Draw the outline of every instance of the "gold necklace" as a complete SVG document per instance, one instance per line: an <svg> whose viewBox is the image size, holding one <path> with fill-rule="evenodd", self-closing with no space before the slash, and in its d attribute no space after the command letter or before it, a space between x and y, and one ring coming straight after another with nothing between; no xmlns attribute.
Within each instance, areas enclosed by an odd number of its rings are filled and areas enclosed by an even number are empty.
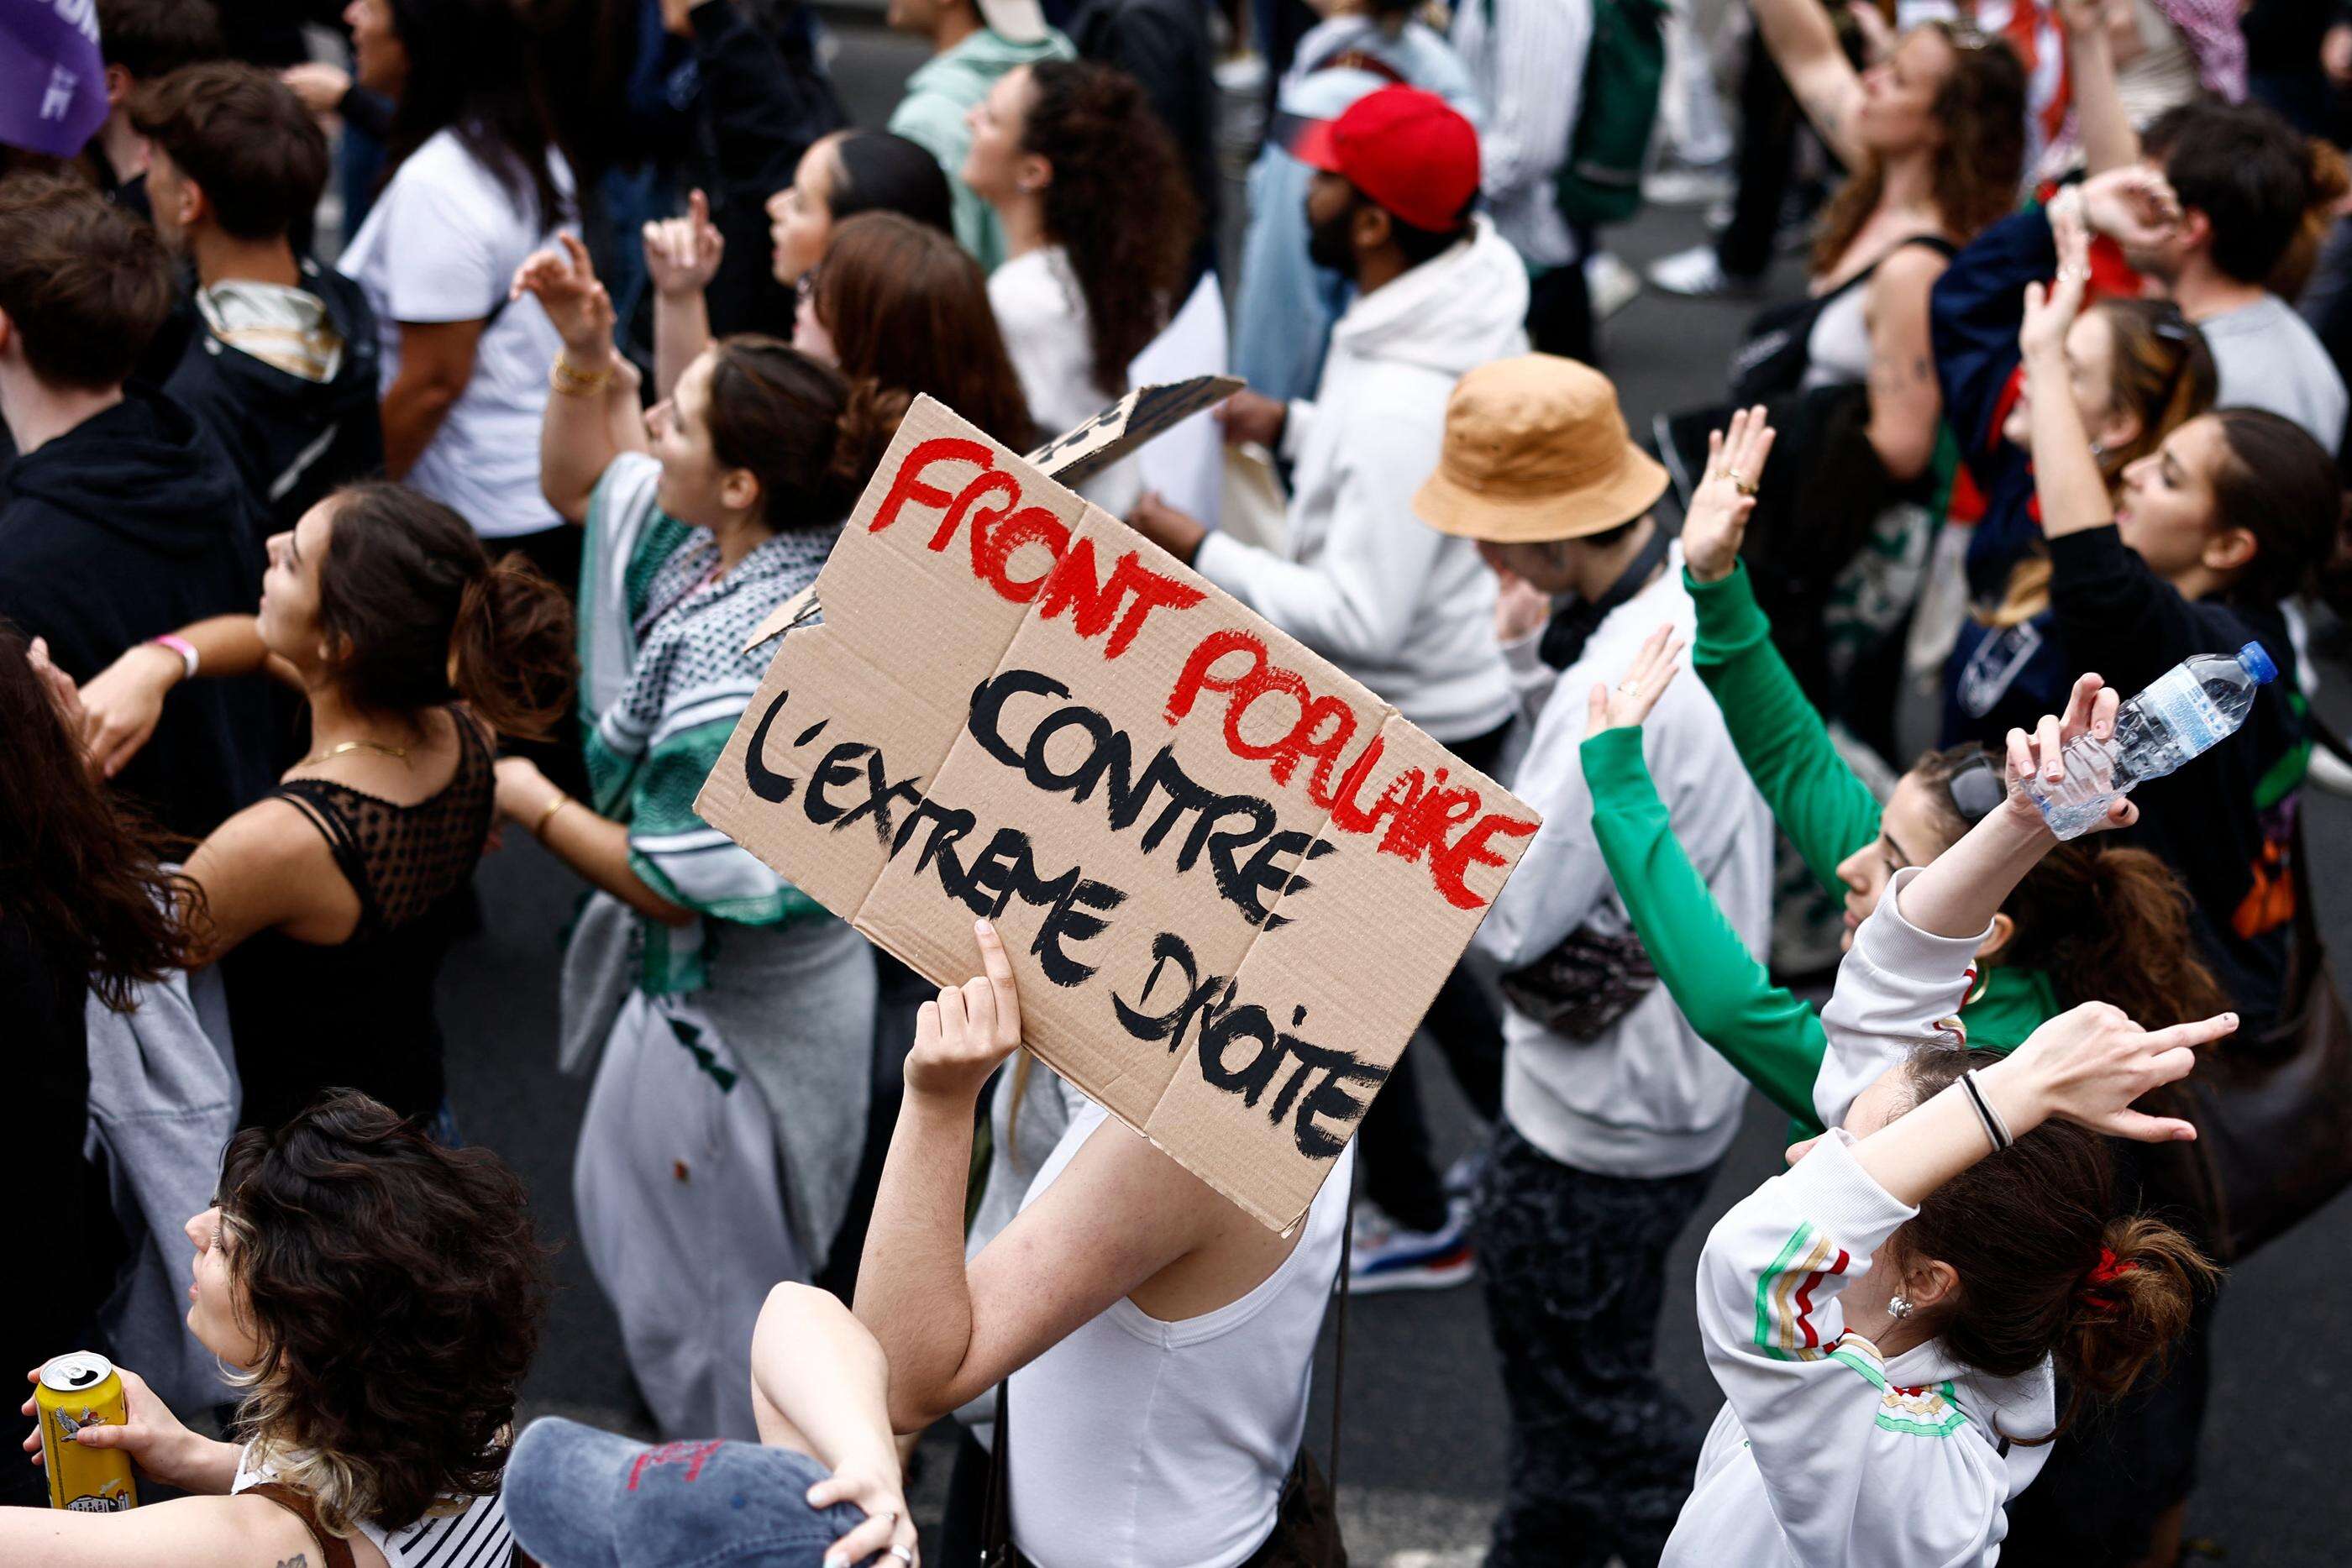
<svg viewBox="0 0 2352 1568"><path fill-rule="evenodd" d="M353 739L336 744L315 755L305 758L299 766L316 766L342 755L360 750L369 751L405 762L408 756L407 748L364 739Z"/></svg>

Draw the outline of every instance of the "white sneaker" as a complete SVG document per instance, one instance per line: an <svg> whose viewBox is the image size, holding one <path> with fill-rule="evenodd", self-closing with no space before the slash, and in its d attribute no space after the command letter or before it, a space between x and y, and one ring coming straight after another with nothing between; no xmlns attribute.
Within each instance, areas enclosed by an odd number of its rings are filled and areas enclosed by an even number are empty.
<svg viewBox="0 0 2352 1568"><path fill-rule="evenodd" d="M1464 1283L1475 1274L1475 1260L1462 1211L1451 1209L1443 1228L1430 1233L1405 1229L1370 1201L1359 1201L1354 1216L1350 1288L1357 1294L1375 1294L1392 1291L1444 1289Z"/></svg>
<svg viewBox="0 0 2352 1568"><path fill-rule="evenodd" d="M1640 275L1612 253L1602 251L1591 255L1583 263L1592 317L1596 323L1611 318L1638 296L1643 287Z"/></svg>
<svg viewBox="0 0 2352 1568"><path fill-rule="evenodd" d="M1712 246L1699 245L1653 262L1646 272L1650 283L1667 293L1696 298L1752 298L1761 292L1760 280L1736 278L1723 272Z"/></svg>

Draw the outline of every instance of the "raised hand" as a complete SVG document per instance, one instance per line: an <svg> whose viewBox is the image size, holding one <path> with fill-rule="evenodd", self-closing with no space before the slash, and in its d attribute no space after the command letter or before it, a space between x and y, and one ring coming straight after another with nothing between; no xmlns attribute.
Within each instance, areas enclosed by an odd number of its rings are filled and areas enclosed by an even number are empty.
<svg viewBox="0 0 2352 1568"><path fill-rule="evenodd" d="M1694 579L1705 583L1727 578L1737 561L1748 520L1754 507L1760 479L1776 436L1765 409L1760 405L1734 413L1727 430L1710 433L1707 464L1692 498L1682 534L1685 562Z"/></svg>
<svg viewBox="0 0 2352 1568"><path fill-rule="evenodd" d="M1624 677L1613 687L1597 682L1589 692L1587 739L1610 728L1641 726L1679 673L1679 657L1685 645L1669 623L1661 624L1648 636Z"/></svg>
<svg viewBox="0 0 2352 1568"><path fill-rule="evenodd" d="M2032 733L2017 727L2009 731L2006 747L2007 809L2021 820L2040 827L2042 819L2027 790L2027 784L2037 778L2046 784L2058 784L2066 777L2065 747L2083 736L2103 742L2112 738L2120 697L2096 673L2085 673L2074 682L2064 716L2044 716ZM2137 807L2126 796L2112 802L2105 816L2087 832L2129 828L2138 820Z"/></svg>
<svg viewBox="0 0 2352 1568"><path fill-rule="evenodd" d="M2007 1061L1990 1071L2018 1078L2038 1119L2051 1115L2103 1133L2145 1142L2184 1141L2196 1137L2194 1126L2180 1119L2155 1116L2131 1109L2132 1103L2151 1090L2186 1076L2196 1067L2196 1048L2230 1035L2238 1025L2237 1014L2229 1013L2155 1030L2145 1030L2110 1003L2087 1002L2044 1022Z"/></svg>
<svg viewBox="0 0 2352 1568"><path fill-rule="evenodd" d="M510 286L509 299L519 300L527 294L538 298L562 340L565 355L576 370L584 371L604 366L613 355L614 307L603 284L596 277L586 248L578 237L568 233L558 235L559 246L533 252L519 267Z"/></svg>
<svg viewBox="0 0 2352 1568"><path fill-rule="evenodd" d="M710 220L706 194L699 189L690 192L687 216L647 222L643 228L644 256L650 282L659 295L673 298L701 293L708 287L721 264L724 244L721 233Z"/></svg>
<svg viewBox="0 0 2352 1568"><path fill-rule="evenodd" d="M2059 259L2055 277L2049 286L2032 282L2027 286L2023 318L2020 331L2020 350L2029 360L2042 354L2063 355L2065 339L2083 305L2090 275L2089 254L2090 236L2081 199L2053 201L2048 211Z"/></svg>
<svg viewBox="0 0 2352 1568"><path fill-rule="evenodd" d="M988 920L974 925L984 973L956 988L945 988L919 1010L916 1039L904 1068L908 1092L975 1101L989 1075L1021 1042L1020 1006L1013 969L1000 936Z"/></svg>
<svg viewBox="0 0 2352 1568"><path fill-rule="evenodd" d="M2105 235L2129 249L2162 243L2180 221L2181 210L2176 194L2161 172L2137 164L2113 169L2085 180L2078 188L2081 214L2092 232ZM2063 201L2053 203L2053 225L2056 208L2069 204Z"/></svg>

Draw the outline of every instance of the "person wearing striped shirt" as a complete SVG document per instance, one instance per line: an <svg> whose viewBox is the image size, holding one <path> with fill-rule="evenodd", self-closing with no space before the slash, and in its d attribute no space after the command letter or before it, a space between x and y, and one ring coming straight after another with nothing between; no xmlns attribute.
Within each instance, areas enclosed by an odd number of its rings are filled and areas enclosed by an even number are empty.
<svg viewBox="0 0 2352 1568"><path fill-rule="evenodd" d="M2030 801L2015 795L1929 866L1903 870L1859 934L1822 1020L1832 1040L1815 1106L1831 1132L1790 1147L1788 1169L1734 1207L1711 1232L1698 1265L1697 1304L1704 1351L1727 1401L1708 1432L1694 1489L1663 1554L1664 1568L1727 1563L1787 1568L1990 1568L2000 1557L2011 1502L2040 1473L2052 1437L2130 1385L2188 1326L2193 1297L2217 1272L2176 1229L2117 1207L2105 1134L2159 1144L2195 1136L2188 1124L2132 1110L2135 1099L2193 1069L2197 1047L2235 1029L2232 1013L2148 1030L2109 1004L2090 1002L2047 1021L2009 1057L1968 1050L1947 1022L1967 988L1975 948L2016 883L2055 842ZM2065 717L2011 737L2009 777L2019 779L2054 761L2064 739L2113 730L2115 695L2085 676ZM2120 801L2105 826L2126 826L2137 809Z"/></svg>
<svg viewBox="0 0 2352 1568"><path fill-rule="evenodd" d="M323 1096L280 1127L241 1131L228 1145L213 1206L185 1225L195 1255L187 1327L247 1390L233 1428L242 1442L215 1441L187 1428L134 1371L121 1368L127 1419L79 1427L71 1442L129 1455L142 1488L158 1484L187 1494L115 1512L0 1508L0 1563L58 1568L246 1568L257 1563L333 1568L507 1568L513 1548L500 1492L516 1400L540 1337L548 1278L520 1179L488 1148L449 1149L374 1099L342 1090ZM37 1429L24 1448L41 1453Z"/></svg>
<svg viewBox="0 0 2352 1568"><path fill-rule="evenodd" d="M1580 113L1583 77L1593 32L1593 0L1465 0L1455 7L1451 39L1469 70L1477 98L1490 112L1481 132L1482 191L1496 227L1527 264L1532 281L1528 331L1536 351L1592 361L1591 309L1582 269L1587 236L1573 232L1559 206L1553 190Z"/></svg>

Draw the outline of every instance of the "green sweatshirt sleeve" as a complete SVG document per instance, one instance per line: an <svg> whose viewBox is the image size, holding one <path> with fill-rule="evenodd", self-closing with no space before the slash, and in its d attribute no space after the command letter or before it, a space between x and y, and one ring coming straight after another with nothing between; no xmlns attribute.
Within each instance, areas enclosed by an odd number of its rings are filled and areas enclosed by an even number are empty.
<svg viewBox="0 0 2352 1568"><path fill-rule="evenodd" d="M1710 890L1671 831L1669 816L1643 759L1640 727L1609 729L1582 742L1580 758L1592 798L1594 835L1627 912L1662 981L1695 1031L1769 1099L1813 1134L1821 1131L1812 1104L1813 1086L1826 1050L1826 1033L1813 1008L1771 981L1717 906Z"/></svg>
<svg viewBox="0 0 2352 1568"><path fill-rule="evenodd" d="M1838 755L1822 722L1771 642L1769 622L1757 601L1743 562L1720 582L1702 583L1685 571L1685 582L1696 604L1696 629L1692 664L1713 694L1746 768L1780 823L1831 897L1842 897L1845 890L1835 871L1840 862L1880 833L1881 808L1870 790Z"/></svg>

